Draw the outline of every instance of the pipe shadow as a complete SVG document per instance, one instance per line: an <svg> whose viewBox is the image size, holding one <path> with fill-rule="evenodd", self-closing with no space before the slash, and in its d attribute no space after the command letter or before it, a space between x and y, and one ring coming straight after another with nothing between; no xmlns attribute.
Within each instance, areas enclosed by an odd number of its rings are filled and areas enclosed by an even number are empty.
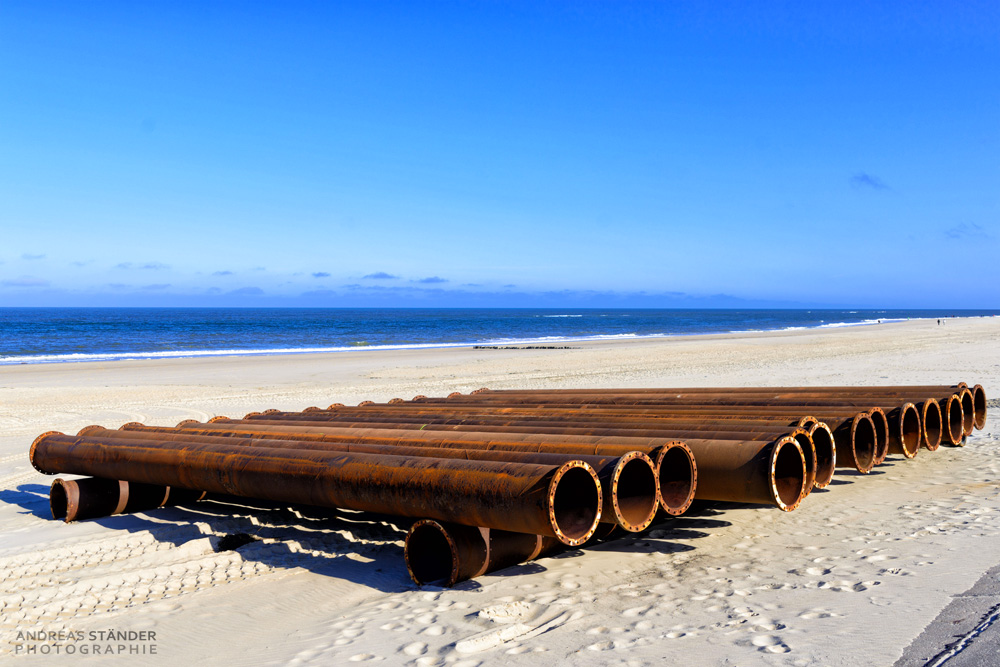
<svg viewBox="0 0 1000 667"><path fill-rule="evenodd" d="M52 516L49 504L49 487L38 484L29 483L20 485L15 489L7 489L0 491L0 501L17 506L24 510L21 514L29 514L38 518L50 520Z"/></svg>
<svg viewBox="0 0 1000 667"><path fill-rule="evenodd" d="M160 542L181 546L193 540L209 538L215 552L235 551L243 558L278 570L300 568L315 574L342 579L390 593L416 589L405 567L402 543L413 519L344 510L279 504L240 498L235 500L212 498L190 504L159 508L145 512L99 518L92 521L110 530L130 533L147 532Z"/></svg>

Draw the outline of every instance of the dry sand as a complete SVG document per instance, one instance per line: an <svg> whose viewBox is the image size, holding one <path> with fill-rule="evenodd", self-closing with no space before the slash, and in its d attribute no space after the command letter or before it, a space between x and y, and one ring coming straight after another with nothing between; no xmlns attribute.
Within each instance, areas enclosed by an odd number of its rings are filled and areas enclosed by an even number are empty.
<svg viewBox="0 0 1000 667"><path fill-rule="evenodd" d="M123 642L146 654L118 656L131 664L290 665L380 661L384 664L661 664L668 660L687 665L891 665L950 602L1000 561L1000 425L997 408L965 447L923 451L912 462L893 457L868 477L839 471L829 489L812 494L796 512L719 503L657 526L649 533L506 570L448 590L412 585L402 561L402 539L409 523L354 513L249 502L239 507L208 503L68 525L48 518L47 478L32 471L25 457L31 439L47 429L73 433L88 423L116 427L130 420L162 425L271 408L288 409L491 388L575 387L981 383L989 394L1000 392L1000 319L932 320L830 330L575 344L571 350L431 350L0 367L0 661L55 664L112 662L105 657L55 656L53 643L81 651L97 630L152 631L156 638ZM19 631L83 632L83 642L17 641ZM249 534L258 539L232 551L221 537ZM26 649L51 653L18 658Z"/></svg>

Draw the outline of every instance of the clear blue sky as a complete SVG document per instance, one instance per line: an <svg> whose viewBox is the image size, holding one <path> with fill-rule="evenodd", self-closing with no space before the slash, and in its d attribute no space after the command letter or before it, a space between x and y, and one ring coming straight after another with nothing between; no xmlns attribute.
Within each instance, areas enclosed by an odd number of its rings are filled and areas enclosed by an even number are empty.
<svg viewBox="0 0 1000 667"><path fill-rule="evenodd" d="M138 305L655 306L799 304L874 307L1000 307L1000 5L996 2L260 2L65 2L1 0L0 25L0 305Z"/></svg>

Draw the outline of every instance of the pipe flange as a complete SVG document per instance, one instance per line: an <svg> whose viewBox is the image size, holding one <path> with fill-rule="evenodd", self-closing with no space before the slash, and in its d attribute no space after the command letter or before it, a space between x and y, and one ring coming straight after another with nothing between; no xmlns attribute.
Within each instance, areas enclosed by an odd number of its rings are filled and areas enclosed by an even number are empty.
<svg viewBox="0 0 1000 667"><path fill-rule="evenodd" d="M37 445L44 439L49 436L58 435L65 435L64 433L57 431L48 431L38 436L32 443L29 449L29 461L35 470L42 474L49 475L57 474L57 473L44 470L35 464L35 453Z"/></svg>

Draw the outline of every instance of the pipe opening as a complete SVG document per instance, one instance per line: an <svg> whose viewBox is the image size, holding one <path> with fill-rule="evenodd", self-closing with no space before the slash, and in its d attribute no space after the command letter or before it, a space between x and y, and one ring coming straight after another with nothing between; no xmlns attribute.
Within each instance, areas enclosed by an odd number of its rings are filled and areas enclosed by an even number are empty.
<svg viewBox="0 0 1000 667"><path fill-rule="evenodd" d="M835 471L836 461L836 450L834 436L828 426L823 423L817 423L810 431L816 458L815 483L816 488L826 488L832 480Z"/></svg>
<svg viewBox="0 0 1000 667"><path fill-rule="evenodd" d="M863 474L867 474L874 467L876 459L877 436L873 421L869 415L861 414L856 417L852 424L852 445L856 469Z"/></svg>
<svg viewBox="0 0 1000 667"><path fill-rule="evenodd" d="M694 498L696 479L696 472L692 455L685 448L675 446L664 449L659 458L659 482L662 508L670 515L679 515L687 510Z"/></svg>
<svg viewBox="0 0 1000 667"><path fill-rule="evenodd" d="M878 408L874 408L868 412L873 424L875 435L875 444L874 465L879 465L884 461L888 454L888 431L889 433L888 421L884 411Z"/></svg>
<svg viewBox="0 0 1000 667"><path fill-rule="evenodd" d="M414 525L405 540L405 557L407 566L414 581L419 585L434 583L450 586L454 583L457 571L457 550L442 527L434 521L423 521Z"/></svg>
<svg viewBox="0 0 1000 667"><path fill-rule="evenodd" d="M810 494L815 483L816 477L816 467L817 459L813 442L807 431L798 429L791 434L799 444L802 450L805 464L805 484L803 494L804 497Z"/></svg>
<svg viewBox="0 0 1000 667"><path fill-rule="evenodd" d="M553 529L559 539L568 546L576 546L590 537L600 517L600 510L602 502L600 484L596 474L590 466L576 462L571 462L558 470L551 483L549 492L550 506L550 517Z"/></svg>
<svg viewBox="0 0 1000 667"><path fill-rule="evenodd" d="M911 403L907 403L901 408L899 416L900 426L900 440L904 455L908 458L914 458L919 451L921 436L920 419L919 414L915 406Z"/></svg>
<svg viewBox="0 0 1000 667"><path fill-rule="evenodd" d="M987 409L987 400L984 389L981 385L977 384L973 388L974 424L977 429L983 429L986 423Z"/></svg>
<svg viewBox="0 0 1000 667"><path fill-rule="evenodd" d="M800 448L794 445L788 440L780 440L775 446L775 451L772 457L772 488L779 507L785 511L790 511L796 508L804 494L805 474L805 467L804 456Z"/></svg>
<svg viewBox="0 0 1000 667"><path fill-rule="evenodd" d="M957 395L951 395L945 402L943 420L944 424L943 431L943 440L949 444L956 445L960 443L964 434L963 418L961 402Z"/></svg>
<svg viewBox="0 0 1000 667"><path fill-rule="evenodd" d="M960 400L961 400L963 419L963 429L964 435L971 435L975 428L975 417L974 398L973 394L970 390L966 389L962 391Z"/></svg>
<svg viewBox="0 0 1000 667"><path fill-rule="evenodd" d="M656 476L651 462L646 456L637 452L637 456L625 460L618 466L613 487L613 496L616 518L623 527L632 532L638 532L646 528L654 519L659 503L657 492Z"/></svg>
<svg viewBox="0 0 1000 667"><path fill-rule="evenodd" d="M938 403L931 399L927 399L922 406L922 426L924 441L924 446L930 451L936 451L939 447L943 436L942 419L942 415L940 407Z"/></svg>
<svg viewBox="0 0 1000 667"><path fill-rule="evenodd" d="M57 479L53 481L50 490L50 507L52 515L54 519L66 519L68 512L68 501L67 492L62 479Z"/></svg>

